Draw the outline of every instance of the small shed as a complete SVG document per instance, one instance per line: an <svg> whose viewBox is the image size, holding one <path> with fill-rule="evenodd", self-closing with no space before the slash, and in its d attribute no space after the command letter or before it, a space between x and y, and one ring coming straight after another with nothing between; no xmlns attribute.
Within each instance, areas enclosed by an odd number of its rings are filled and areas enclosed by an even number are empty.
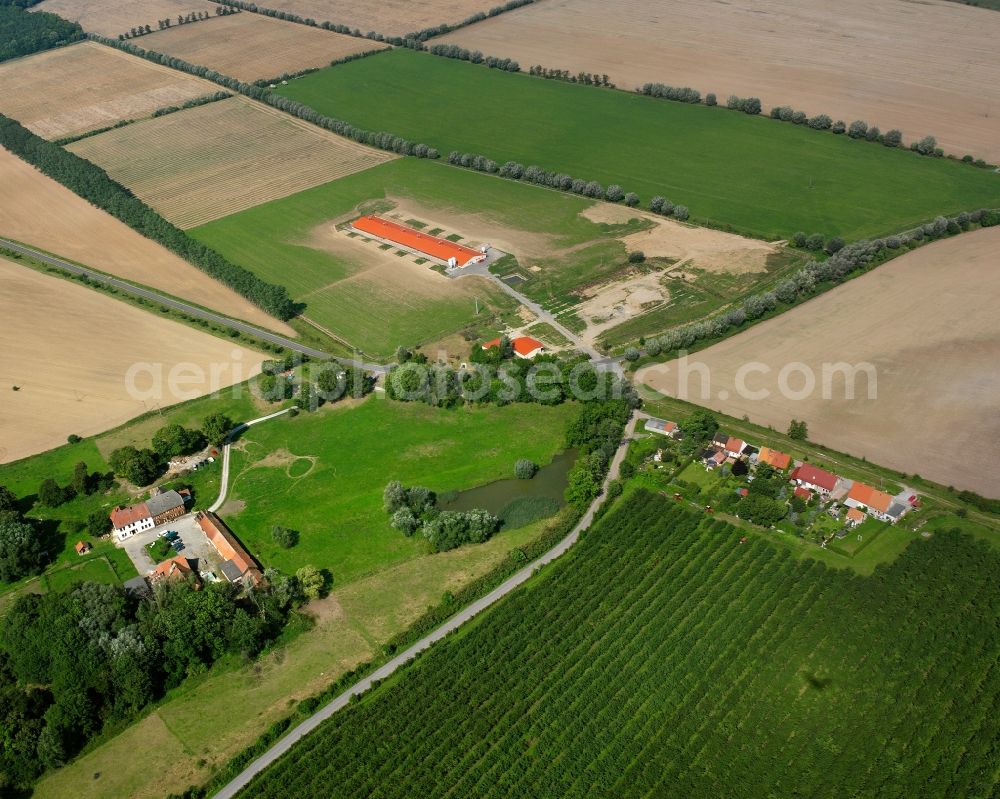
<svg viewBox="0 0 1000 799"><path fill-rule="evenodd" d="M88 553L92 548L91 543L84 541L78 541L75 545L75 549L78 555L83 555Z"/></svg>

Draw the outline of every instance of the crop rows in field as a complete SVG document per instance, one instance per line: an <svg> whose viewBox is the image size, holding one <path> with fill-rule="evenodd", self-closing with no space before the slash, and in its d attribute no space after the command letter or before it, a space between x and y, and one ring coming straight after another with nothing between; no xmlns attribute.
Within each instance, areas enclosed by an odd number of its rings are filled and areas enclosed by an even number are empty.
<svg viewBox="0 0 1000 799"><path fill-rule="evenodd" d="M403 675L331 719L251 784L248 794L257 797L465 796L488 797L589 796L986 796L994 789L1000 670L997 665L1000 557L969 538L945 534L912 545L892 566L865 578L792 557L755 538L740 544L740 534L720 520L710 522L658 496L640 491L625 502L542 581L511 596L466 634L436 647Z"/></svg>
<svg viewBox="0 0 1000 799"><path fill-rule="evenodd" d="M193 227L380 164L394 157L327 133L239 96L103 133L72 144L68 149L97 164L180 228Z"/></svg>

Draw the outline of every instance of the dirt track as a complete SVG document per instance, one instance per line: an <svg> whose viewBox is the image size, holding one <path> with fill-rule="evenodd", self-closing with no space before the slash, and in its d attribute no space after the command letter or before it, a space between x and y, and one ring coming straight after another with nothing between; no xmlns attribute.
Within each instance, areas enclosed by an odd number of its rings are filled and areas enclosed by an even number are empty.
<svg viewBox="0 0 1000 799"><path fill-rule="evenodd" d="M1000 32L1000 13L942 0L884 0L875 4L866 0L752 0L709 2L705 0L546 0L457 31L438 40L517 59L521 64L608 74L620 87L630 89L651 81L716 93L721 101L730 94L759 96L766 109L787 103L812 115L825 113L848 122L859 117L886 129L900 128L907 142L931 133L947 151L1000 161L1000 59L996 56Z"/></svg>
<svg viewBox="0 0 1000 799"><path fill-rule="evenodd" d="M4 149L0 147L0 234L116 276L145 285L288 336L296 336L292 328L268 315L238 294L167 250L90 204Z"/></svg>
<svg viewBox="0 0 1000 799"><path fill-rule="evenodd" d="M208 368L219 365L217 388L225 388L254 374L265 356L129 305L72 282L49 276L0 258L0 389L4 398L0 407L0 463L14 460L63 444L69 434L90 435L110 429L144 412L212 391ZM163 390L155 397L130 397L124 380L130 367L139 361L163 366ZM204 379L177 383L178 392L169 389L168 371L180 362L205 369ZM148 376L135 379L139 389L151 388Z"/></svg>
<svg viewBox="0 0 1000 799"><path fill-rule="evenodd" d="M1000 438L1000 319L1000 226L927 245L763 324L691 356L691 360L709 366L711 379L708 398L702 399L700 379L690 380L688 399L737 417L747 414L751 421L784 430L792 418L807 420L811 439L877 463L991 496L1000 496L1000 462L994 450ZM876 372L877 397L869 400L865 376L856 380L856 399L846 399L842 377L832 380L831 399L822 399L823 363L870 363ZM783 366L803 362L816 377L816 389L804 400L782 397L778 375ZM677 361L640 370L636 379L673 396L681 396ZM771 370L766 374L754 371L745 376L747 390L768 390L772 396L760 399L740 398L736 371L754 361ZM796 373L786 381L793 391L805 387L803 375Z"/></svg>

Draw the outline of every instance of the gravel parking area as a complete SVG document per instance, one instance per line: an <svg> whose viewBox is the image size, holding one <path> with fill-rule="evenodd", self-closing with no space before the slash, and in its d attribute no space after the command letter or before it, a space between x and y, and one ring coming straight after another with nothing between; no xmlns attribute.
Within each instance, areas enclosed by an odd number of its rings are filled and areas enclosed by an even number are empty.
<svg viewBox="0 0 1000 799"><path fill-rule="evenodd" d="M198 572L211 571L220 577L219 565L220 561L218 553L202 531L195 518L196 514L191 513L134 536L119 544L126 551L140 575L145 575L156 566L146 548L159 537L160 533L170 530L177 531L185 548L179 553L193 562Z"/></svg>

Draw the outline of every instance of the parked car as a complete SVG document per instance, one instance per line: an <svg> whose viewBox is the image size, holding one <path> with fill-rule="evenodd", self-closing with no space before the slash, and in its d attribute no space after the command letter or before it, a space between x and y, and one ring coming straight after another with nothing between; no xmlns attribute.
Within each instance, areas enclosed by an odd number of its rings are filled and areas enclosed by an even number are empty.
<svg viewBox="0 0 1000 799"><path fill-rule="evenodd" d="M164 537L166 541L171 542L178 540L181 536L175 531L169 531Z"/></svg>
<svg viewBox="0 0 1000 799"><path fill-rule="evenodd" d="M170 544L174 549L179 551L179 549L184 547L183 541L179 538L173 541Z"/></svg>

